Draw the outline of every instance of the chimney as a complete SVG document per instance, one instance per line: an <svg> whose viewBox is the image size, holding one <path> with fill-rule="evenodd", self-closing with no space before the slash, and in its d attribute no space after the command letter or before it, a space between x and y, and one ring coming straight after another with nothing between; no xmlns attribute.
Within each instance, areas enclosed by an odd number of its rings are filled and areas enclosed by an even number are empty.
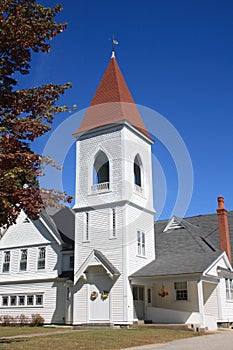
<svg viewBox="0 0 233 350"><path fill-rule="evenodd" d="M231 250L230 239L229 231L228 222L227 210L225 209L224 202L224 198L220 196L218 198L218 206L217 210L218 218L218 223L220 238L220 249L225 251L228 257L231 264L232 264Z"/></svg>

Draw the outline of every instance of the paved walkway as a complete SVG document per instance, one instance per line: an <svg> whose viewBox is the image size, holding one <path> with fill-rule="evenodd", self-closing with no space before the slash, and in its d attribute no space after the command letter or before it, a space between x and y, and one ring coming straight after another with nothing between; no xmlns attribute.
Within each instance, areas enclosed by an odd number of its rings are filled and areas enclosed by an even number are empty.
<svg viewBox="0 0 233 350"><path fill-rule="evenodd" d="M225 349L229 350L233 350L233 331L229 330L230 331L219 331L215 334L206 335L204 336L200 336L178 340L162 344L147 345L139 347L133 347L122 350L221 350L219 349L225 350Z"/></svg>

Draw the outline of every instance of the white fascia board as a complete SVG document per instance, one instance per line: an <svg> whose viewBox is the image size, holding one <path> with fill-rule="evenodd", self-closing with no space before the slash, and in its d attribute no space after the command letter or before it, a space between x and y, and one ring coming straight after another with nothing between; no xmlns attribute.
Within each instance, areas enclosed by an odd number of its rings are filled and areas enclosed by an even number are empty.
<svg viewBox="0 0 233 350"><path fill-rule="evenodd" d="M78 270L74 275L74 283L76 283L82 276L85 280L85 270L89 267L87 266L97 265L101 265L105 269L107 274L108 274L112 279L113 275L104 264L100 261L99 260L95 255L94 249L88 257L81 266ZM91 262L94 257L96 259L96 263L93 263Z"/></svg>
<svg viewBox="0 0 233 350"><path fill-rule="evenodd" d="M41 216L39 219L40 222L41 220L41 222L47 230L58 244L61 245L62 243L54 233L53 231Z"/></svg>
<svg viewBox="0 0 233 350"><path fill-rule="evenodd" d="M223 258L225 263L226 263L227 268L229 268L231 272L232 270L233 272L233 269L230 263L226 253L224 252L222 252L220 256L203 272L203 276L208 275L208 272Z"/></svg>

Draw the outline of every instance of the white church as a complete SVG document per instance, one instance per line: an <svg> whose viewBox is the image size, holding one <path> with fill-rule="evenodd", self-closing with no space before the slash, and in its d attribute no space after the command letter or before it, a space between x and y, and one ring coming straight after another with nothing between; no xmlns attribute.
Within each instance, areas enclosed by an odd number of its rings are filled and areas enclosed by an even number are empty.
<svg viewBox="0 0 233 350"><path fill-rule="evenodd" d="M233 212L227 212L224 205L224 199L219 196L217 213L181 219L176 217L154 223L154 213L151 150L153 141L144 124L121 72L113 52L112 57L80 126L74 133L76 140L76 189L75 204L73 208L52 209L44 210L37 221L32 221L22 211L16 223L3 233L0 240L0 316L5 315L17 316L21 314L28 315L39 313L44 319L46 324L62 324L83 325L92 324L117 325L129 325L139 321L150 323L179 323L188 324L194 328L214 330L220 324L233 322L233 273L231 256L233 248Z"/></svg>

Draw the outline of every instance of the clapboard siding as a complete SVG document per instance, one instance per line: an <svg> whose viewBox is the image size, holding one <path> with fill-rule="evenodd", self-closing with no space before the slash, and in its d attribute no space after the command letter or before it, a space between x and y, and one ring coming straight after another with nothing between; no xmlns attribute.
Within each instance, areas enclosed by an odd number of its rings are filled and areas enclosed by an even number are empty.
<svg viewBox="0 0 233 350"><path fill-rule="evenodd" d="M60 256L61 254L59 245L54 244L50 245L49 244L45 245L39 245L39 247L44 246L46 250L45 270L37 270L38 252L38 247L27 247L28 251L27 271L19 271L19 267L21 248L9 249L11 256L10 265L10 269L9 273L2 273L3 259L5 249L0 251L0 262L1 266L0 277L0 282L15 281L22 279L26 280L41 278L39 279L52 278L56 278L61 271Z"/></svg>
<svg viewBox="0 0 233 350"><path fill-rule="evenodd" d="M23 314L27 316L31 316L33 314L38 313L45 319L45 323L64 323L65 311L65 287L60 283L49 281L51 282L27 283L20 283L12 285L4 285L4 291L1 286L0 293L0 315L6 315L17 316ZM2 296L19 295L33 295L39 294L43 294L43 306L34 306L30 307L28 306L20 307L16 306L2 307Z"/></svg>
<svg viewBox="0 0 233 350"><path fill-rule="evenodd" d="M174 286L174 282L164 282L153 285L152 294L152 306L175 310L185 311L190 312L197 312L199 311L197 294L197 282L193 281L187 281L188 295L188 300L181 301L177 301L176 298ZM162 285L169 293L169 295L162 299L159 295L160 289L161 291Z"/></svg>
<svg viewBox="0 0 233 350"><path fill-rule="evenodd" d="M217 290L217 285L203 282L203 286L204 304L204 312L207 314L216 316L217 319L218 317L218 309Z"/></svg>
<svg viewBox="0 0 233 350"><path fill-rule="evenodd" d="M118 269L122 270L122 208L117 206L116 211L116 219L117 225L116 238L111 240L110 233L110 220L109 209L89 210L89 235L90 237L88 242L83 242L83 229L84 231L83 213L77 213L76 243L77 241L75 258L76 260L75 270L76 272L89 255L93 249L100 250L111 262Z"/></svg>
<svg viewBox="0 0 233 350"><path fill-rule="evenodd" d="M128 253L129 275L133 273L150 262L155 258L154 233L154 222L153 215L142 211L134 207L129 205L126 209L125 215L127 219L126 236L127 234ZM137 230L143 231L145 234L145 246L146 252L145 256L138 256L137 249Z"/></svg>
<svg viewBox="0 0 233 350"><path fill-rule="evenodd" d="M85 139L77 142L77 148L76 167L77 171L76 194L76 201L75 208L98 205L100 203L98 195L91 195L91 186L93 183L93 166L96 155L100 149L106 154L109 159L110 165L110 187L111 191L103 195L104 201L110 203L113 201L120 199L122 194L121 185L116 179L120 179L122 176L122 168L121 155L122 151L121 142L121 131L117 131L107 134L95 135L97 136Z"/></svg>

